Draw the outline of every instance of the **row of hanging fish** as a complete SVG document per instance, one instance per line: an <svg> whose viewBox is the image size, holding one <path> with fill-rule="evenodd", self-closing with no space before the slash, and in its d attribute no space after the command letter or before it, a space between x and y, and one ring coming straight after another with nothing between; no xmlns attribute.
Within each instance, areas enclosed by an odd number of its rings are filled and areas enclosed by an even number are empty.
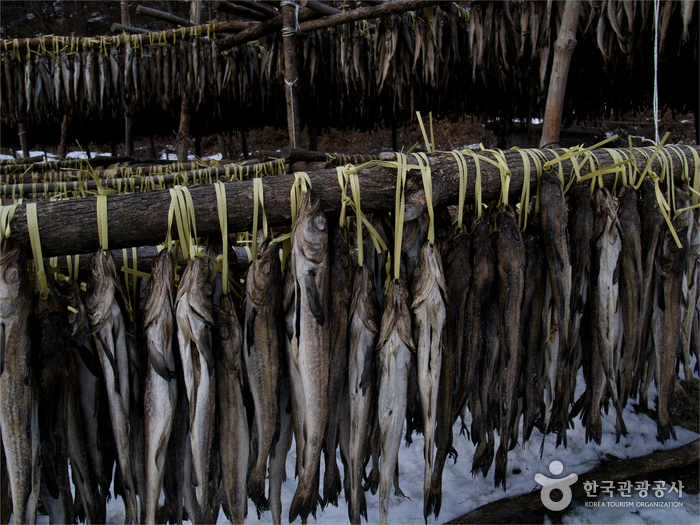
<svg viewBox="0 0 700 525"><path fill-rule="evenodd" d="M403 437L409 445L415 432L424 435L424 517L440 515L443 471L448 456L456 457L453 429L458 419L475 447L471 473L487 475L495 461L494 482L506 489L509 452L519 443L555 432L558 444L567 445L567 433L580 413L588 441L602 442L601 410L615 410L617 439L626 433L623 408L631 399L646 407L651 380L657 385L656 417L660 441L676 436L669 415L683 394L678 369L688 379L697 373L700 319L700 213L682 210L672 221L681 247L664 221L652 181L622 189L614 199L607 190L578 184L566 198L558 177L546 172L539 182L539 212L532 202L528 224L521 232L514 209L494 204L465 217L464 229L457 228L447 207L435 210L434 240L429 232L433 219L424 215L403 224L400 279L386 279L387 252L380 253L366 233L355 263L351 254L358 231L333 226L311 191L303 197L291 238L291 252L282 270L281 243L265 241L246 272L240 300L226 288L215 263L222 246L213 242L203 256L185 262L177 287L174 254L164 249L153 261L151 276L141 284L141 299L132 305L109 252L96 253L83 301L77 283L53 280L47 298L32 297L22 253L6 239L0 247L1 397L0 420L7 482L3 486L3 524L12 510L21 522L34 523L39 501L54 523L105 523L107 498L118 495L124 499L126 522L215 523L220 507L232 523L244 522L250 497L259 515L269 509L276 524L284 513L303 522L344 493L351 523L367 519L366 491L379 492L380 522L389 522L392 488L400 496L398 455ZM392 227L384 217L369 217L378 237L391 246ZM281 484L291 474L298 482L288 510L281 507ZM675 188L675 210L689 207L688 192ZM295 473L284 468L293 437L296 445ZM577 373L582 367L586 393L575 399ZM335 457L339 447L343 474ZM320 480L321 455L326 471Z"/></svg>
<svg viewBox="0 0 700 525"><path fill-rule="evenodd" d="M473 2L466 8L451 2L382 19L371 26L365 21L297 36L299 55L297 91L302 119L319 127L333 126L374 127L378 118L397 123L410 122L418 109L453 117L471 114L507 120L542 113L554 45L565 2L527 2ZM196 113L225 122L227 114L245 115L260 125L286 123L283 40L279 33L220 54L215 38L180 39L176 44L150 44L148 35L141 36L140 45L73 51L30 52L5 46L0 71L2 119L13 126L22 121L30 125L58 119L64 114L104 120L121 118L125 113L139 112L162 117L176 114L184 95L188 95ZM647 106L651 92L646 91L645 68L630 65L648 63L651 57L643 43L652 43L654 23L653 2L610 1L582 3L578 22L577 45L570 74L571 104L578 118L598 118L614 106L618 112ZM664 102L680 110L695 100L695 92L686 92L678 68L665 67L665 55L696 62L697 25L689 22L698 16L695 1L663 2L660 9L661 82L674 94ZM629 71L627 75L600 75L601 69ZM624 94L624 99L613 105L611 92Z"/></svg>

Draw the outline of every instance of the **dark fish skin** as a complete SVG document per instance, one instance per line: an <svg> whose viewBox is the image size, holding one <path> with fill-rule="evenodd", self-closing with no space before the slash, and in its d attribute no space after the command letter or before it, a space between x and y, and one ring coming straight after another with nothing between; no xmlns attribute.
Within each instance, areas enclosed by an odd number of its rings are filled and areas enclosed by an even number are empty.
<svg viewBox="0 0 700 525"><path fill-rule="evenodd" d="M549 343L546 347L547 359L547 380L548 390L545 420L547 432L556 430L558 441L566 442L566 434L568 426L568 405L570 400L569 365L571 359L569 342L570 306L572 283L572 270L569 252L569 244L567 227L568 221L568 214L561 183L553 172L544 173L540 181L540 209L541 225L547 262L548 280L550 286L553 305L554 323L550 325Z"/></svg>
<svg viewBox="0 0 700 525"><path fill-rule="evenodd" d="M265 495L265 480L269 453L277 438L279 426L278 387L280 374L281 343L279 329L279 322L282 298L282 282L281 263L279 255L279 244L268 243L262 246L258 256L248 269L246 283L246 294L244 302L243 355L248 384L253 398L255 415L254 420L258 435L257 457L248 481L248 492L259 513L269 508Z"/></svg>
<svg viewBox="0 0 700 525"><path fill-rule="evenodd" d="M0 438L0 521L3 523L9 523L10 517L12 513L12 502L9 478L6 465L5 454L1 435Z"/></svg>
<svg viewBox="0 0 700 525"><path fill-rule="evenodd" d="M470 249L470 236L467 232L455 231L448 239L443 259L444 275L446 287L446 325L443 335L443 348L438 397L437 424L436 429L436 451L431 482L430 494L427 507L437 518L440 514L442 495L442 475L447 455L457 460L457 453L453 446L453 435L452 428L458 415L454 408L454 398L460 374L467 296L471 280Z"/></svg>
<svg viewBox="0 0 700 525"><path fill-rule="evenodd" d="M641 221L641 246L643 285L641 296L642 311L641 352L637 365L632 386L632 393L638 390L640 405L646 408L649 384L653 378L655 367L654 363L655 355L651 323L653 309L654 285L656 278L655 258L664 223L664 219L657 202L655 195L654 183L650 180L644 180L641 186L641 197L638 203L639 214Z"/></svg>
<svg viewBox="0 0 700 525"><path fill-rule="evenodd" d="M517 226L516 215L512 208L506 207L498 214L496 243L501 331L502 340L500 351L500 411L501 420L499 430L501 438L496 456L495 477L495 486L501 485L506 490L507 452L511 447L509 443L516 417L522 356L522 306L524 290L525 250L520 231Z"/></svg>
<svg viewBox="0 0 700 525"><path fill-rule="evenodd" d="M214 320L215 324L213 332L214 354L217 371L218 430L221 471L221 490L225 514L232 523L243 523L247 514L247 480L249 457L249 429L243 393L246 384L245 371L243 363L243 331L239 323L232 294L223 295L220 290L221 275L217 274L214 295Z"/></svg>
<svg viewBox="0 0 700 525"><path fill-rule="evenodd" d="M618 384L620 401L624 404L631 395L633 377L639 357L641 340L640 325L643 309L641 298L643 283L643 274L641 244L641 221L637 208L638 193L633 187L625 187L619 196L618 216L622 246L620 258L620 306L622 310L624 338L623 343L620 374Z"/></svg>
<svg viewBox="0 0 700 525"><path fill-rule="evenodd" d="M8 240L3 240L0 245L0 397L3 401L0 405L0 429L2 436L7 470L12 496L14 519L17 523L35 523L39 492L39 427L36 394L31 372L31 345L29 333L29 317L31 310L31 290L22 251Z"/></svg>
<svg viewBox="0 0 700 525"><path fill-rule="evenodd" d="M51 523L74 523L73 499L70 490L67 459L67 396L69 347L65 322L65 307L61 304L58 291L52 282L47 300L38 297L35 302L35 325L32 331L33 354L38 357L38 395L41 448L40 458L41 466L41 500L48 512Z"/></svg>
<svg viewBox="0 0 700 525"><path fill-rule="evenodd" d="M126 512L126 522L129 523L137 519L136 487L132 470L132 457L129 430L131 395L130 358L126 341L125 296L118 279L111 252L99 249L93 259L92 271L87 290L86 303L94 339L100 359L108 397L110 418L120 469Z"/></svg>
<svg viewBox="0 0 700 525"><path fill-rule="evenodd" d="M309 191L302 200L292 236L291 266L294 278L294 333L292 343L292 354L289 366L296 369L303 394L303 400L297 400L296 406L303 402L303 411L299 413L302 420L295 428L301 426L304 437L302 468L297 489L290 505L289 516L290 523L300 515L304 523L310 513L314 514L320 499L318 492L319 480L320 455L328 418L328 390L330 322L329 265L329 240L328 225L319 200ZM292 385L292 396L299 392L298 385ZM293 383L296 376L290 372L290 377Z"/></svg>
<svg viewBox="0 0 700 525"><path fill-rule="evenodd" d="M283 371L279 391L280 429L279 438L273 447L270 454L269 477L269 504L274 524L279 525L281 521L281 487L286 478L286 459L292 443L293 431L293 420L290 385L286 372L286 361L282 366Z"/></svg>
<svg viewBox="0 0 700 525"><path fill-rule="evenodd" d="M532 216L524 242L526 262L525 269L525 287L523 301L523 342L524 346L523 379L524 401L523 414L523 441L528 441L537 420L543 412L544 387L543 380L544 369L542 339L542 327L541 316L544 306L544 292L546 280L546 273L544 252L539 224L539 215Z"/></svg>
<svg viewBox="0 0 700 525"><path fill-rule="evenodd" d="M569 243L572 271L570 334L570 348L571 354L569 370L570 397L562 404L562 408L568 407L569 401L573 399L576 386L576 376L581 363L580 326L584 308L588 299L590 278L591 252L590 246L593 235L593 211L591 203L590 190L588 185L581 184L574 187L570 198L569 233ZM565 417L562 413L560 417Z"/></svg>
<svg viewBox="0 0 700 525"><path fill-rule="evenodd" d="M163 480L166 454L177 404L177 381L175 377L175 358L173 350L174 330L174 261L171 251L164 250L153 260L148 294L145 299L143 310L143 321L148 357L148 367L145 384L144 409L145 439L145 466L147 483L145 492L143 496L147 523L154 523Z"/></svg>
<svg viewBox="0 0 700 525"><path fill-rule="evenodd" d="M657 437L661 443L672 437L676 440L675 430L670 418L670 410L676 383L676 363L681 350L680 332L681 328L680 309L678 305L679 299L682 295L683 277L687 269L687 247L685 243L680 249L676 244L670 231L666 230L662 234L656 260L656 282L652 328L656 356L655 365L655 381L658 390L657 405ZM674 226L679 239L687 240L687 225L683 224L683 215L674 220ZM681 209L687 202L677 189L676 204Z"/></svg>
<svg viewBox="0 0 700 525"><path fill-rule="evenodd" d="M465 320L465 339L461 356L460 375L457 379L458 385L454 408L454 414L460 413L471 394L476 392L474 388L477 375L484 342L486 306L492 301L496 300L492 287L495 277L495 268L496 260L491 238L493 227L488 221L479 221L474 223L470 236L471 241L472 265L472 277L469 294L467 298Z"/></svg>
<svg viewBox="0 0 700 525"><path fill-rule="evenodd" d="M359 524L363 515L367 520L367 507L362 481L365 474L365 458L369 449L368 445L375 412L374 401L376 389L376 341L379 331L379 306L376 299L372 272L368 266L364 265L356 270L352 288L353 292L350 310L349 342L350 350L348 369L349 407L350 415L348 465L345 476L347 487L348 512L351 523Z"/></svg>
<svg viewBox="0 0 700 525"><path fill-rule="evenodd" d="M338 421L339 423L341 393L348 379L348 330L352 277L352 265L348 242L348 234L345 228L338 227L332 233L330 239L330 270L329 277L332 287L330 310L330 371L328 389L329 416L324 445L325 470L322 506L329 504L338 506L338 496L342 488L341 478L336 459L336 451L338 444Z"/></svg>

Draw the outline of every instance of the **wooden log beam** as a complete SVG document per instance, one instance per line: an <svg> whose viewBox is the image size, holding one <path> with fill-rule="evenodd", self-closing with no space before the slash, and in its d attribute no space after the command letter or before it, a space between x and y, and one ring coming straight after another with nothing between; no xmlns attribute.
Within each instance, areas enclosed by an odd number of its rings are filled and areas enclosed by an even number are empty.
<svg viewBox="0 0 700 525"><path fill-rule="evenodd" d="M113 32L119 32L117 33L125 32L131 34L144 34L152 32L152 31L143 28L135 27L119 23L112 23L110 30Z"/></svg>
<svg viewBox="0 0 700 525"><path fill-rule="evenodd" d="M95 197L60 201L43 201L38 204L38 219L43 253L45 257L77 253L91 253L99 248ZM134 194L109 196L107 202L110 249L157 244L165 238L170 197L168 190ZM362 170L359 175L363 212L383 212L394 210L396 169L373 166ZM457 204L459 189L459 171L454 157L448 153L430 154L434 205ZM263 177L265 207L269 226L290 224L290 191L295 179L294 175ZM253 180L225 183L228 206L228 227L230 232L245 231L252 227L253 207ZM195 210L197 230L200 236L219 234L219 227L215 189L211 184L190 187ZM339 212L341 195L336 169L308 173L312 186L327 213ZM422 181L419 170L410 170L407 177L406 190L407 199L406 219L419 216L425 209ZM486 162L480 162L483 202L498 200L501 190L501 174L497 168ZM503 151L511 173L510 198L512 202L519 200L523 183L523 162L519 151ZM19 205L11 225L12 236L25 247L29 246L25 205ZM466 191L467 203L474 203L475 171L474 159L467 155L468 181ZM615 163L608 150L596 150L592 153L601 169ZM698 146L683 146L682 151L691 174L696 165L691 150L700 151ZM681 162L679 156L669 150L675 173L680 182ZM633 153L638 167L643 170L647 162L638 149ZM602 176L605 185L611 188L618 174L608 173ZM569 175L573 169L570 159L560 162L565 175ZM562 153L543 149L542 154L550 160ZM657 156L652 167L659 174L661 166ZM581 176L589 172L588 162L581 165ZM487 151L478 153L494 161L494 155ZM532 191L536 190L536 177L532 177Z"/></svg>
<svg viewBox="0 0 700 525"><path fill-rule="evenodd" d="M149 33L145 35L111 35L91 37L77 37L53 35L17 39L16 44L13 39L0 39L0 50L5 51L11 51L15 49L19 52L24 53L29 49L35 51L41 50L45 45L48 50L53 51L55 45L57 49L62 49L67 46L78 48L99 48L103 42L108 46L117 45L122 46L136 38L141 45L148 45L151 40L155 43L165 42L170 43L186 38L191 38L209 34L226 33L234 33L255 28L261 24L257 22L243 21L226 21ZM314 15L311 10L303 10ZM258 38L252 38L246 41L256 40ZM281 19L277 30L281 27ZM263 34L268 34L275 31L271 31Z"/></svg>
<svg viewBox="0 0 700 525"><path fill-rule="evenodd" d="M280 151L258 150L258 160L262 162L272 159L278 158L282 158L289 162L324 162L329 161L329 156L338 158L344 163L351 163L358 164L370 160L377 159L378 155L350 155L335 153L328 154L323 152L307 150L300 148L284 147Z"/></svg>
<svg viewBox="0 0 700 525"><path fill-rule="evenodd" d="M250 19L248 20L264 21L270 18L270 14L265 14L242 6L238 6L230 2L224 1L218 1L213 4L214 9L240 17Z"/></svg>
<svg viewBox="0 0 700 525"><path fill-rule="evenodd" d="M162 20L179 26L191 27L195 25L190 21L170 13L144 6L138 5L136 8L136 12L141 15Z"/></svg>
<svg viewBox="0 0 700 525"><path fill-rule="evenodd" d="M554 46L555 50L551 72L540 143L540 148L549 147L558 147L566 87L571 59L577 42L576 37L579 17L581 12L581 0L571 0L565 3L564 9L557 39Z"/></svg>
<svg viewBox="0 0 700 525"><path fill-rule="evenodd" d="M280 14L276 9L257 1L253 0L236 0L236 4L259 12L268 16L268 18L276 16Z"/></svg>
<svg viewBox="0 0 700 525"><path fill-rule="evenodd" d="M234 35L229 35L220 39L217 44L220 51L232 48L261 38L281 30L283 26L283 18L281 14L264 22L259 23ZM306 8L299 8L299 23L317 17L316 13Z"/></svg>
<svg viewBox="0 0 700 525"><path fill-rule="evenodd" d="M698 463L700 456L699 440L697 439L691 443L671 450L657 452L637 458L617 461L609 461L579 476L577 482L571 486L573 499L580 499L585 497L584 482L619 481L625 481L638 476L647 476L660 471L672 468L681 468ZM449 522L448 525L461 524L485 524L518 522L518 516L523 516L544 510L541 499L541 489L520 495L501 499L482 506Z"/></svg>
<svg viewBox="0 0 700 525"><path fill-rule="evenodd" d="M420 9L440 3L434 0L396 0L398 1L384 3L373 7L367 7L359 8L343 12L342 13L306 22L300 24L300 28L302 32L308 32L332 27L362 20L384 17Z"/></svg>
<svg viewBox="0 0 700 525"><path fill-rule="evenodd" d="M310 9L322 15L326 16L330 16L342 13L341 10L325 4L317 0L301 0L301 5Z"/></svg>

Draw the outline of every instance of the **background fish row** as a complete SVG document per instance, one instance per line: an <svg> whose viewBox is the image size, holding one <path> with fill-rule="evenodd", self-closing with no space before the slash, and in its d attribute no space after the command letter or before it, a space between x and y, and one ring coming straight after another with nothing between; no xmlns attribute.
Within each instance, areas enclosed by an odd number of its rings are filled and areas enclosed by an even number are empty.
<svg viewBox="0 0 700 525"><path fill-rule="evenodd" d="M380 520L387 523L392 485L399 495L398 452L403 435L409 445L414 431L424 434L424 516L440 513L443 469L449 454L455 458L452 429L457 419L476 446L471 471L487 475L495 458L495 484L506 486L508 451L538 428L544 434L554 431L563 446L574 416L582 411L587 440L602 441L601 410L611 403L617 414L617 438L626 432L621 409L631 398L646 406L650 381L656 382L658 435L662 442L675 434L669 418L675 395L681 392L677 371L692 378L691 355L697 358L700 309L700 225L697 211L683 211L673 218L681 249L666 226L650 180L613 198L607 190L579 184L566 197L556 176L544 173L539 185L539 211L532 202L528 224L521 232L514 209L494 204L465 217L465 229L457 228L448 208L435 210L433 243L427 241L431 219L426 214L403 225L400 279L386 278L387 252L379 253L365 229L361 255L351 256L358 229L334 228L310 192L303 198L283 273L280 243L266 241L243 277L242 300L226 289L215 262L222 245L210 243L207 255L186 261L176 288L174 254L164 249L154 261L150 278L141 284L141 300L132 306L108 251L96 253L84 300L76 283L52 279L48 297L32 296L20 250L4 239L0 255L1 387L3 448L2 521L7 524L12 509L22 522L34 522L40 500L52 523L105 522L110 487L125 500L126 522L216 522L220 506L232 523L244 522L249 496L260 513L269 508L275 523L281 522L281 491L287 454L295 437L297 490L288 510L290 522L316 513L318 505L336 504L343 489L352 524L367 518L366 490L380 493ZM391 219L368 218L387 246L393 236ZM582 397L574 400L577 372L582 366L587 387ZM675 188L675 207L681 211L690 202L683 188ZM319 474L322 453L326 469L322 483ZM339 447L344 477L335 461ZM68 461L75 495L71 495ZM157 506L162 489L165 505Z"/></svg>

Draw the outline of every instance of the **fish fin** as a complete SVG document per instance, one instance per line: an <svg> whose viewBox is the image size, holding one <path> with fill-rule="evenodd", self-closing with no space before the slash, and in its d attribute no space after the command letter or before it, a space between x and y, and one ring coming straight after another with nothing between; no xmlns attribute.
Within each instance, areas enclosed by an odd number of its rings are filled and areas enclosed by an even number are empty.
<svg viewBox="0 0 700 525"><path fill-rule="evenodd" d="M304 285L308 298L309 307L314 317L319 325L323 326L325 322L325 316L318 289L315 280L311 274L305 274L304 279Z"/></svg>
<svg viewBox="0 0 700 525"><path fill-rule="evenodd" d="M257 308L251 308L250 315L246 315L245 323L246 325L246 339L245 344L249 356L251 348L254 346L254 327L255 319L257 315Z"/></svg>
<svg viewBox="0 0 700 525"><path fill-rule="evenodd" d="M100 341L100 346L102 350L105 354L112 368L114 374L115 380L115 385L119 385L119 374L117 365L114 356L107 346ZM98 337L99 339L99 334Z"/></svg>
<svg viewBox="0 0 700 525"><path fill-rule="evenodd" d="M82 361L90 372L96 377L100 377L102 371L99 362L96 357L90 344L86 345L76 341L75 347L79 354Z"/></svg>
<svg viewBox="0 0 700 525"><path fill-rule="evenodd" d="M214 374L214 359L211 338L211 332L207 330L204 334L204 337L199 341L197 346L199 351L203 357L207 365L207 370L210 377Z"/></svg>
<svg viewBox="0 0 700 525"><path fill-rule="evenodd" d="M409 500L410 502L411 498L407 496L406 496L399 486L399 468L398 463L395 468L394 475L394 480L393 478L394 485L395 495Z"/></svg>
<svg viewBox="0 0 700 525"><path fill-rule="evenodd" d="M149 362L157 374L168 381L169 381L176 377L175 371L168 368L166 361L164 356L158 352L149 348L148 353L149 358Z"/></svg>
<svg viewBox="0 0 700 525"><path fill-rule="evenodd" d="M360 381L360 388L363 395L366 395L368 389L372 383L372 379L373 359L370 357L366 357L364 365L363 370Z"/></svg>
<svg viewBox="0 0 700 525"><path fill-rule="evenodd" d="M0 322L0 377L4 370L5 346L5 324Z"/></svg>

